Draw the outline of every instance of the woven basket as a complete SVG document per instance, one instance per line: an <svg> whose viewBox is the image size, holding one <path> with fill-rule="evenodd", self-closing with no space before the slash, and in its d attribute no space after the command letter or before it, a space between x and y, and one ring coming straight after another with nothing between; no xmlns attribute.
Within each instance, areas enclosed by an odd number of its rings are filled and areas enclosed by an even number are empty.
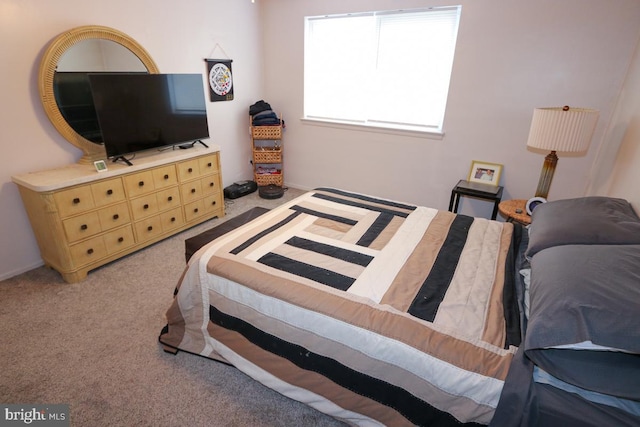
<svg viewBox="0 0 640 427"><path fill-rule="evenodd" d="M282 163L281 150L275 151L254 151L254 163L258 164L259 163Z"/></svg>
<svg viewBox="0 0 640 427"><path fill-rule="evenodd" d="M255 181L259 186L263 186L267 185L272 184L279 186L283 186L283 179L282 174L254 174Z"/></svg>
<svg viewBox="0 0 640 427"><path fill-rule="evenodd" d="M281 139L282 135L282 126L256 126L252 128L252 139L269 140L276 140Z"/></svg>

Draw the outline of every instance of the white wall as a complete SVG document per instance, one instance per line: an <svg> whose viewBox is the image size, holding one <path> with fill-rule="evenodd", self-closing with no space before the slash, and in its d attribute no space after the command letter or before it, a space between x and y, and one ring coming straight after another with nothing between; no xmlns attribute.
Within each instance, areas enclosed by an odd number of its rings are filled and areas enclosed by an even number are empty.
<svg viewBox="0 0 640 427"><path fill-rule="evenodd" d="M640 2L633 0L540 0L536 1L464 0L349 0L270 0L264 4L266 84L267 101L283 112L287 126L285 137L285 182L298 187L334 186L447 209L451 187L460 179L466 178L473 159L504 164L502 183L505 187L504 199L533 197L546 152L532 152L525 145L534 107L567 105L601 110L601 117L588 155L580 157L561 156L549 197L555 199L585 195L591 165L600 145L638 39L640 16ZM444 130L446 134L442 141L380 133L312 126L300 122L303 112L303 16L310 15L442 5L462 3L462 14ZM487 216L492 206L487 202L463 199L462 213Z"/></svg>
<svg viewBox="0 0 640 427"><path fill-rule="evenodd" d="M640 191L638 187L640 180L640 44L639 44L629 71L614 114L606 132L604 142L598 155L591 178L591 184L589 193L595 195L604 194L629 200L637 213L640 213Z"/></svg>
<svg viewBox="0 0 640 427"><path fill-rule="evenodd" d="M223 178L225 184L250 177L248 129L248 106L262 97L262 51L260 47L260 21L259 4L252 4L250 0L108 0L96 1L74 0L54 1L32 0L0 0L0 56L2 60L0 91L3 100L0 104L0 219L0 280L41 265L39 251L15 184L11 182L11 175L63 166L78 161L82 153L64 140L50 123L40 104L37 83L39 62L48 43L59 34L75 27L86 25L103 25L123 31L139 42L153 57L161 72L207 73L204 58L224 58L225 54L233 60L235 100L227 102L207 103L212 141L221 146ZM213 50L217 43L222 49Z"/></svg>

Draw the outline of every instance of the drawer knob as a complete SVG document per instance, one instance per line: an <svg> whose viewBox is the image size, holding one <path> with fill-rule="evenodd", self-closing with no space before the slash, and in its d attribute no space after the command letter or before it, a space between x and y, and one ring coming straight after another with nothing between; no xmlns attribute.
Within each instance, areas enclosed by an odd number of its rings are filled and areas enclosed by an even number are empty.
<svg viewBox="0 0 640 427"><path fill-rule="evenodd" d="M74 198L73 200L73 204L78 204L80 203L80 199L78 198Z"/></svg>
<svg viewBox="0 0 640 427"><path fill-rule="evenodd" d="M176 220L176 218L175 217L171 217L170 221L173 222L177 221Z"/></svg>
<svg viewBox="0 0 640 427"><path fill-rule="evenodd" d="M195 213L199 212L198 211L198 208L196 208L192 211Z"/></svg>
<svg viewBox="0 0 640 427"><path fill-rule="evenodd" d="M165 174L164 177L165 180L168 180L169 179L169 175L167 174Z"/></svg>
<svg viewBox="0 0 640 427"><path fill-rule="evenodd" d="M138 185L140 186L138 187L143 187L144 185L144 181L139 181Z"/></svg>
<svg viewBox="0 0 640 427"><path fill-rule="evenodd" d="M213 206L215 206L217 202L214 200L212 203Z"/></svg>
<svg viewBox="0 0 640 427"><path fill-rule="evenodd" d="M192 195L194 193L196 193L196 189L194 188L192 189L191 190Z"/></svg>
<svg viewBox="0 0 640 427"><path fill-rule="evenodd" d="M124 239L123 237L119 237L118 240L119 243L121 243L125 240Z"/></svg>
<svg viewBox="0 0 640 427"><path fill-rule="evenodd" d="M85 224L82 224L80 228L82 230L87 230L88 228L89 227Z"/></svg>
<svg viewBox="0 0 640 427"><path fill-rule="evenodd" d="M192 173L193 171L193 169L192 168L188 168L188 173Z"/></svg>
<svg viewBox="0 0 640 427"><path fill-rule="evenodd" d="M207 165L207 167L212 167L212 163L210 161Z"/></svg>
<svg viewBox="0 0 640 427"><path fill-rule="evenodd" d="M114 214L113 216L113 220L117 220L119 219L119 215L118 214Z"/></svg>
<svg viewBox="0 0 640 427"><path fill-rule="evenodd" d="M113 194L113 190L112 189L108 189L110 190L107 190L106 194L108 195L112 195Z"/></svg>
<svg viewBox="0 0 640 427"><path fill-rule="evenodd" d="M215 185L214 181L213 183L212 181L209 185L211 186L209 187L214 187Z"/></svg>
<svg viewBox="0 0 640 427"><path fill-rule="evenodd" d="M170 202L174 199L172 198L174 197L170 196L166 199Z"/></svg>
<svg viewBox="0 0 640 427"><path fill-rule="evenodd" d="M90 247L87 251L88 256L89 255L93 254L94 250L91 248Z"/></svg>
<svg viewBox="0 0 640 427"><path fill-rule="evenodd" d="M145 210L149 208L149 206L150 205L146 204L143 206L143 210L144 208Z"/></svg>
<svg viewBox="0 0 640 427"><path fill-rule="evenodd" d="M147 229L148 231L152 231L153 229L153 227L152 226L148 226Z"/></svg>

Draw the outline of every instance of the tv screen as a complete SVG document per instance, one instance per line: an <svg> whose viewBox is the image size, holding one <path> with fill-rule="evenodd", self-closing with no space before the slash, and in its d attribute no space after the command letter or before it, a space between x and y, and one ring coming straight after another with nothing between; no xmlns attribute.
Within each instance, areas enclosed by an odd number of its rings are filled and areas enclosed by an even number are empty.
<svg viewBox="0 0 640 427"><path fill-rule="evenodd" d="M116 158L140 151L192 142L209 137L203 82L201 74L90 74L89 78L95 108L108 158Z"/></svg>

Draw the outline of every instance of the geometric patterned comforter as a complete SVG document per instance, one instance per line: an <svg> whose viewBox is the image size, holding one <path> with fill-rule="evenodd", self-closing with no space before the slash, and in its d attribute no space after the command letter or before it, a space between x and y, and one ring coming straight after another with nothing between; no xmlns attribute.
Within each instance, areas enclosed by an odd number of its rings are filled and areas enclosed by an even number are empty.
<svg viewBox="0 0 640 427"><path fill-rule="evenodd" d="M497 404L509 366L520 342L519 316L514 288L514 262L520 228L512 224L465 216L324 187L307 193L202 247L191 259L178 285L160 341L166 346L230 363L250 376L281 393L349 423L359 425L430 425L489 424Z"/></svg>

